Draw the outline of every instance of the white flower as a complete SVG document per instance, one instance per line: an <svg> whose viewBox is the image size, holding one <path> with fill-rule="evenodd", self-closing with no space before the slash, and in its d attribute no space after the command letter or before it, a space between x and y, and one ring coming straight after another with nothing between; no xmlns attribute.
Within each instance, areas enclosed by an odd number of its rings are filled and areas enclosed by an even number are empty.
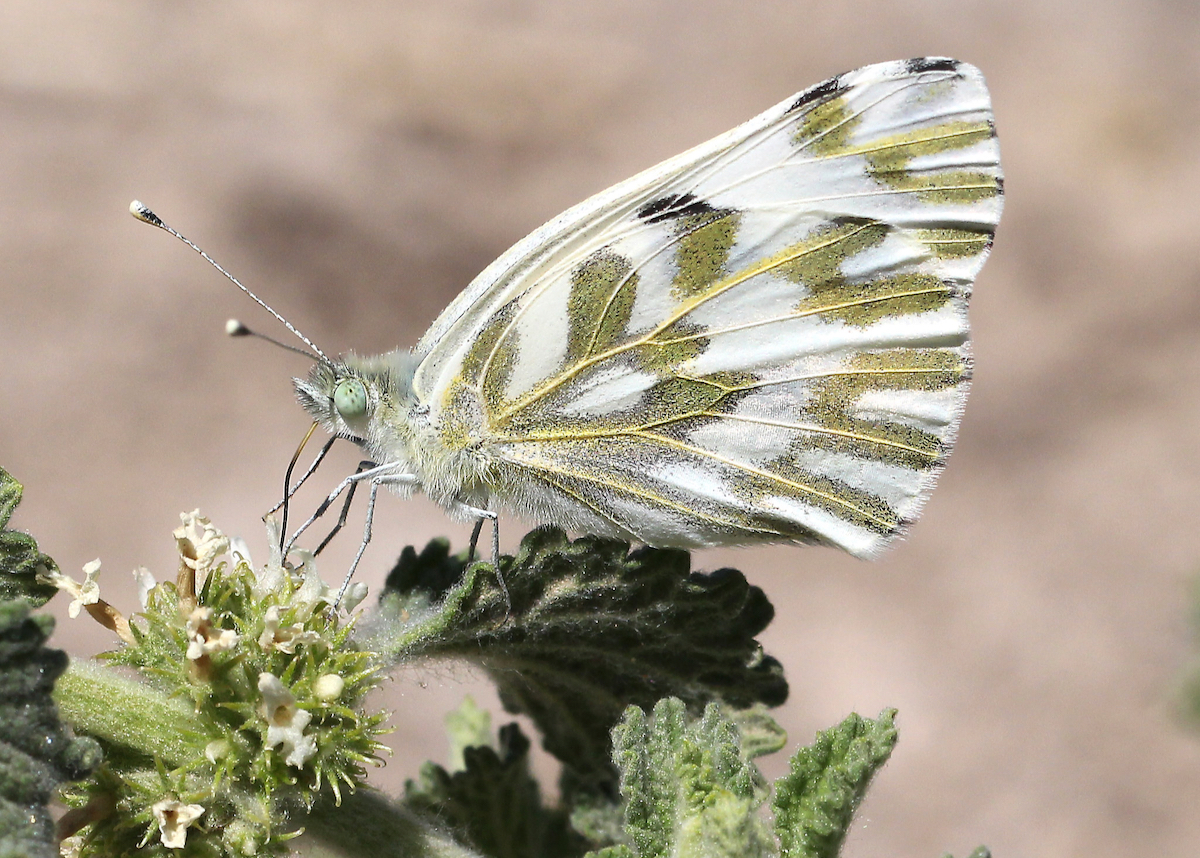
<svg viewBox="0 0 1200 858"><path fill-rule="evenodd" d="M188 642L186 657L193 661L210 654L234 648L239 640L239 636L234 630L220 629L211 623L212 612L210 608L202 606L194 609L184 624Z"/></svg>
<svg viewBox="0 0 1200 858"><path fill-rule="evenodd" d="M133 570L133 575L137 584L138 590L138 599L143 610L147 609L150 592L157 586L157 582L153 574L143 567Z"/></svg>
<svg viewBox="0 0 1200 858"><path fill-rule="evenodd" d="M265 672L259 674L258 688L263 695L260 713L268 725L265 743L268 748L281 747L286 765L301 769L316 753L316 742L313 737L302 734L312 718L311 713L296 706L294 697L278 678L272 674Z"/></svg>
<svg viewBox="0 0 1200 858"><path fill-rule="evenodd" d="M286 627L280 627L280 612L278 606L270 606L265 615L265 629L257 640L260 646L265 652L274 649L289 654L293 654L300 643L309 644L320 641L320 635L314 631L305 631L299 622Z"/></svg>
<svg viewBox="0 0 1200 858"><path fill-rule="evenodd" d="M342 601L342 609L346 614L350 614L365 598L368 594L368 585L362 581L353 583L347 590Z"/></svg>
<svg viewBox="0 0 1200 858"><path fill-rule="evenodd" d="M283 588L288 579L282 564L280 549L280 522L273 515L266 518L267 540L270 552L267 564L260 570L256 572L256 580L252 588L252 594L260 601L268 595L283 592Z"/></svg>
<svg viewBox="0 0 1200 858"><path fill-rule="evenodd" d="M247 544L241 536L230 537L230 553L234 561L235 565L244 563L252 569L254 568L250 552Z"/></svg>
<svg viewBox="0 0 1200 858"><path fill-rule="evenodd" d="M184 804L175 799L164 799L152 805L152 811L159 824L161 842L166 848L177 849L183 848L186 843L186 829L204 813L205 808L197 804Z"/></svg>
<svg viewBox="0 0 1200 858"><path fill-rule="evenodd" d="M306 550L296 549L293 554L301 563L299 571L302 577L302 584L294 593L292 598L293 604L307 606L311 609L320 601L330 601L331 590L319 576L316 570L315 557L312 553Z"/></svg>
<svg viewBox="0 0 1200 858"><path fill-rule="evenodd" d="M200 516L198 508L190 513L180 513L182 526L176 529L173 534L177 541L179 552L185 564L196 571L205 571L211 567L217 558L229 549L229 539L214 526L206 517Z"/></svg>
<svg viewBox="0 0 1200 858"><path fill-rule="evenodd" d="M70 618L76 618L83 606L97 604L100 600L97 579L101 566L101 561L97 559L83 565L85 580L80 583L56 570L39 573L37 577L40 582L50 584L60 590L71 594L74 598L67 609Z"/></svg>

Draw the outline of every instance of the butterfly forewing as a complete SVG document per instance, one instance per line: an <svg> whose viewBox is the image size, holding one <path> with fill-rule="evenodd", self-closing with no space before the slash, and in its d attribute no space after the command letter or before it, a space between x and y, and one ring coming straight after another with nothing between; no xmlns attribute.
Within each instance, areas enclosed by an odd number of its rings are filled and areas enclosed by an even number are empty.
<svg viewBox="0 0 1200 858"><path fill-rule="evenodd" d="M917 514L954 440L969 378L967 305L971 284L990 247L1001 206L1001 179L987 90L977 69L954 61L929 59L873 66L826 81L722 136L590 199L546 225L500 258L439 318L419 348L426 353L414 384L430 405L451 450L473 446L491 463L495 499L531 516L657 544L686 546L787 540L829 542L862 556L877 552Z"/></svg>

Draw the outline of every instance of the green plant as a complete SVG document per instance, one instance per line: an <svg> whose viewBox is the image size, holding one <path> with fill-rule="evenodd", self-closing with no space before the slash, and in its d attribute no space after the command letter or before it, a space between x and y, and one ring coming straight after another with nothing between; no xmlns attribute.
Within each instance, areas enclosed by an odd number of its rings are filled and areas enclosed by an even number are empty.
<svg viewBox="0 0 1200 858"><path fill-rule="evenodd" d="M769 786L753 761L784 746L784 734L766 712L787 697L782 668L754 640L774 616L766 596L735 570L693 574L686 551L630 548L623 542L586 537L571 541L557 528L534 529L501 565L507 598L490 563L468 561L442 540L404 551L371 609L335 614L311 557L297 552L294 567L277 554L260 566L196 512L176 531L181 563L174 580L161 582L140 570L141 610L129 617L99 597L98 563L88 565L83 583L70 579L24 534L5 529L22 487L0 470L0 707L0 856L51 856L60 850L72 855L257 856L297 851L348 855L645 858L653 856L832 856L838 853L856 807L897 740L891 710L872 720L852 715L794 754L790 774ZM400 798L388 798L361 784L382 745L384 715L369 707L368 692L395 666L429 658L467 659L489 672L508 710L528 715L563 768L558 801L546 802L528 767L529 741L514 724L491 733L487 716L468 702L447 720L456 751L448 768L428 762ZM72 660L44 646L51 622L30 612L58 590L72 594L71 616L84 609L116 634L121 644L95 661ZM54 831L45 806L56 789L70 809Z"/></svg>

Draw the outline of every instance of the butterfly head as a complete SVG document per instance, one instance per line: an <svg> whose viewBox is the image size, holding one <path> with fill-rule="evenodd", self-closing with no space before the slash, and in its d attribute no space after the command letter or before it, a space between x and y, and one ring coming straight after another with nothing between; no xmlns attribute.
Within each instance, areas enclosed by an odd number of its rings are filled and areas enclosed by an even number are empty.
<svg viewBox="0 0 1200 858"><path fill-rule="evenodd" d="M293 379L299 403L328 432L355 442L365 449L373 450L389 443L390 437L405 425L403 417L415 403L412 381L417 361L409 352L398 351L383 356L364 358L352 354L315 363L306 379Z"/></svg>

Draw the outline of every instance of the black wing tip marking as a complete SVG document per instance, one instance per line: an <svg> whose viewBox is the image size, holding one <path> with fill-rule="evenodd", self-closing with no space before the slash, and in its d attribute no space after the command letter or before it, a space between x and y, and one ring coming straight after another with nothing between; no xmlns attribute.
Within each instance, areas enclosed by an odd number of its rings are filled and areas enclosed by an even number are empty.
<svg viewBox="0 0 1200 858"><path fill-rule="evenodd" d="M843 75L837 75L804 91L798 95L793 103L787 109L783 115L789 115L796 112L811 103L838 95L845 89L842 79Z"/></svg>
<svg viewBox="0 0 1200 858"><path fill-rule="evenodd" d="M665 196L644 205L637 213L638 218L652 224L676 218L714 213L715 209L710 203L690 193L685 193Z"/></svg>
<svg viewBox="0 0 1200 858"><path fill-rule="evenodd" d="M798 95L791 105L784 111L784 115L790 115L814 102L837 96L848 88L843 78L852 73L848 72L833 77L806 90ZM958 72L962 64L957 60L945 57L918 57L902 62L905 74L919 74L924 72L939 71Z"/></svg>
<svg viewBox="0 0 1200 858"><path fill-rule="evenodd" d="M932 71L948 71L955 72L959 70L960 65L959 61L950 58L940 57L920 57L905 61L905 71L909 74L917 74Z"/></svg>

